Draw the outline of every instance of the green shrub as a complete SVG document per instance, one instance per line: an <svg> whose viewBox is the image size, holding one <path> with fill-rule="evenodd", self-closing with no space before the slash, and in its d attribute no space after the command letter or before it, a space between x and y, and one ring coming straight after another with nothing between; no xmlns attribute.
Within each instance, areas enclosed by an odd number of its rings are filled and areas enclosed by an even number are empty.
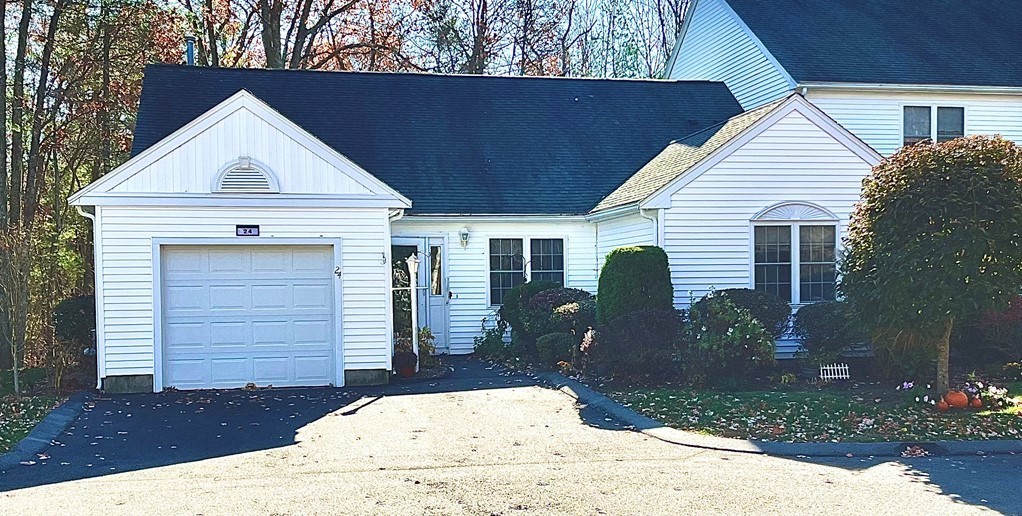
<svg viewBox="0 0 1022 516"><path fill-rule="evenodd" d="M572 360L574 348L578 347L581 337L568 333L551 333L542 336L537 339L536 344L539 358L545 365L555 365L563 361L569 362Z"/></svg>
<svg viewBox="0 0 1022 516"><path fill-rule="evenodd" d="M1016 297L1010 303L1006 310L986 311L980 317L976 328L981 338L979 345L971 338L971 349L964 350L971 354L983 355L990 361L999 362L1022 359L1022 297Z"/></svg>
<svg viewBox="0 0 1022 516"><path fill-rule="evenodd" d="M507 324L503 321L498 320L497 324L491 327L487 327L485 318L481 327L481 335L474 337L474 353L481 358L493 360L503 360L507 355L507 348L504 338L507 332Z"/></svg>
<svg viewBox="0 0 1022 516"><path fill-rule="evenodd" d="M775 349L774 338L748 310L737 306L726 297L711 295L694 305L690 313L691 321L691 334L688 340L685 358L689 380L696 384L708 382L717 384L724 380L744 380L759 367L774 363Z"/></svg>
<svg viewBox="0 0 1022 516"><path fill-rule="evenodd" d="M770 333L776 338L782 337L787 328L788 322L791 316L791 306L779 296L768 292L743 288L717 290L716 295L725 297L737 306L747 309L764 327Z"/></svg>
<svg viewBox="0 0 1022 516"><path fill-rule="evenodd" d="M866 337L849 304L841 301L825 301L802 307L795 314L794 333L800 337L802 346L810 359L821 364L832 363L841 357L842 352L853 346L866 342Z"/></svg>
<svg viewBox="0 0 1022 516"><path fill-rule="evenodd" d="M595 324L597 304L595 299L592 298L570 303L555 308L551 321L552 328L561 328L576 335L581 335Z"/></svg>
<svg viewBox="0 0 1022 516"><path fill-rule="evenodd" d="M572 331L574 323L569 305L576 305L580 303L592 301L593 297L589 292L580 289L564 288L555 288L539 292L532 296L521 313L520 318L522 327L528 335L545 335L551 333ZM559 315L558 310L562 307L566 307ZM583 318L586 314L579 313ZM561 317L565 314L569 317Z"/></svg>
<svg viewBox="0 0 1022 516"><path fill-rule="evenodd" d="M498 319L503 322L510 328L512 341L519 347L526 349L534 349L536 337L544 333L532 334L526 329L523 321L524 313L530 299L536 294L546 290L555 289L561 287L557 283L546 281L525 282L511 289L504 297L504 304L498 309Z"/></svg>
<svg viewBox="0 0 1022 516"><path fill-rule="evenodd" d="M929 338L907 331L887 330L877 332L870 337L871 344L874 354L874 364L878 373L890 379L924 379L934 377L938 360L938 355Z"/></svg>
<svg viewBox="0 0 1022 516"><path fill-rule="evenodd" d="M594 344L588 337L584 343L589 359L599 368L616 377L651 383L677 377L681 371L678 359L678 345L684 332L684 322L682 314L678 310L645 308L619 316L604 326L596 336Z"/></svg>
<svg viewBox="0 0 1022 516"><path fill-rule="evenodd" d="M1009 381L1022 382L1022 363L1016 362L1010 362L1003 365L1003 373Z"/></svg>
<svg viewBox="0 0 1022 516"><path fill-rule="evenodd" d="M605 325L622 315L641 310L673 310L673 292L667 254L660 248L653 246L617 248L607 255L606 260L599 277L598 290L597 321Z"/></svg>
<svg viewBox="0 0 1022 516"><path fill-rule="evenodd" d="M93 346L96 326L95 297L91 295L84 295L66 299L57 304L53 312L53 318L54 330L58 338L66 342L74 344L83 348Z"/></svg>

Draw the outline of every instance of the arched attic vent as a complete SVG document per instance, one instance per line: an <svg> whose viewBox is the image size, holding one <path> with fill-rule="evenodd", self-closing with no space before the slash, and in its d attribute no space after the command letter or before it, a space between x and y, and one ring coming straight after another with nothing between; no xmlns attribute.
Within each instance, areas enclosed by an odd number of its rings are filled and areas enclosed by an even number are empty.
<svg viewBox="0 0 1022 516"><path fill-rule="evenodd" d="M838 217L827 209L813 203L801 202L784 202L769 207L761 211L754 216L751 220L768 220L787 221L810 220L824 220L831 221L838 220Z"/></svg>
<svg viewBox="0 0 1022 516"><path fill-rule="evenodd" d="M216 193L279 193L279 184L276 177L269 168L261 163L246 156L242 156L237 160L222 167L213 182L212 191Z"/></svg>

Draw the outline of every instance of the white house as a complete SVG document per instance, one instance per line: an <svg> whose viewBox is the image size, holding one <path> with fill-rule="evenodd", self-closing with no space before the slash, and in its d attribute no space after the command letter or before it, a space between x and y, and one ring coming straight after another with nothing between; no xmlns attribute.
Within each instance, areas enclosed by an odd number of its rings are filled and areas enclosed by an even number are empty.
<svg viewBox="0 0 1022 516"><path fill-rule="evenodd" d="M1022 4L1009 0L929 0L922 7L919 2L880 0L692 0L666 76L673 79L724 81L747 110L798 92L883 155L889 155L907 143L928 139L939 141L965 135L996 134L1022 144L1022 55L1015 44L1022 40Z"/></svg>
<svg viewBox="0 0 1022 516"><path fill-rule="evenodd" d="M392 263L414 252L422 260L419 291L420 322L435 331L439 352L467 353L508 290L527 279L545 279L594 292L604 256L618 246L656 244L668 250L679 308L715 286L769 289L797 305L833 296L835 259L847 216L858 196L860 182L880 156L798 94L744 113L724 84L711 82L601 80L218 69L156 65L147 69L131 160L70 198L95 227L98 360L100 387L112 391L314 385L349 385L387 382L393 353Z"/></svg>

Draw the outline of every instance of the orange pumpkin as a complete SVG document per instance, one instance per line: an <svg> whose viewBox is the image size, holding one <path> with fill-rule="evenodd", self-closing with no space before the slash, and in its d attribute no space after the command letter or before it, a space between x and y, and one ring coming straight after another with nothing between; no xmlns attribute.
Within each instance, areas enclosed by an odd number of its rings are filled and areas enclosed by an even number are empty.
<svg viewBox="0 0 1022 516"><path fill-rule="evenodd" d="M966 409L969 405L969 397L964 392L952 390L945 394L944 398L951 408L960 409Z"/></svg>
<svg viewBox="0 0 1022 516"><path fill-rule="evenodd" d="M981 399L982 398L976 397L974 398L973 398L971 402L971 406L978 409L983 407L983 403Z"/></svg>
<svg viewBox="0 0 1022 516"><path fill-rule="evenodd" d="M938 401L936 405L937 409L941 412L945 412L949 410L950 406L943 398Z"/></svg>

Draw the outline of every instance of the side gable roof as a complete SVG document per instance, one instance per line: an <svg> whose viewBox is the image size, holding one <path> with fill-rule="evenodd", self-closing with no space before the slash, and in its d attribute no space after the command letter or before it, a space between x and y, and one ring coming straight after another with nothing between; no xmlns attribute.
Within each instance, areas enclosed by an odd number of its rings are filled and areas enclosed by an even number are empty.
<svg viewBox="0 0 1022 516"><path fill-rule="evenodd" d="M112 189L201 133L240 110L247 110L290 137L363 186L374 197L383 197L383 205L405 208L411 205L410 200L339 153L302 129L247 91L242 89L140 152L111 172L72 195L68 201L73 205L93 205L102 204L125 195L109 194ZM209 166L218 167L220 163L210 163ZM227 199L225 195L219 195L219 199ZM346 196L354 198L359 196Z"/></svg>
<svg viewBox="0 0 1022 516"><path fill-rule="evenodd" d="M791 76L801 84L827 82L850 83L1010 87L1022 87L1022 57L1017 44L1022 38L1022 2L1014 0L809 0L725 0Z"/></svg>
<svg viewBox="0 0 1022 516"><path fill-rule="evenodd" d="M741 147L747 142L793 111L797 111L821 128L870 165L878 164L882 158L874 150L797 93L788 98L765 105L737 116L724 123L673 143L641 169L635 176L634 189L621 193L615 192L621 201L600 203L599 211L637 202L640 208L669 208L671 195Z"/></svg>
<svg viewBox="0 0 1022 516"><path fill-rule="evenodd" d="M740 106L723 83L696 81L611 80L229 69L154 65L147 68L132 151L136 156L239 90L247 90L288 119L411 200L411 214L465 215L470 214L585 214L674 139L703 129L742 112Z"/></svg>
<svg viewBox="0 0 1022 516"><path fill-rule="evenodd" d="M669 146L596 206L593 212L605 210L641 201L671 182L678 176L736 137L778 105L782 101L776 101L738 115L726 121L671 143Z"/></svg>

